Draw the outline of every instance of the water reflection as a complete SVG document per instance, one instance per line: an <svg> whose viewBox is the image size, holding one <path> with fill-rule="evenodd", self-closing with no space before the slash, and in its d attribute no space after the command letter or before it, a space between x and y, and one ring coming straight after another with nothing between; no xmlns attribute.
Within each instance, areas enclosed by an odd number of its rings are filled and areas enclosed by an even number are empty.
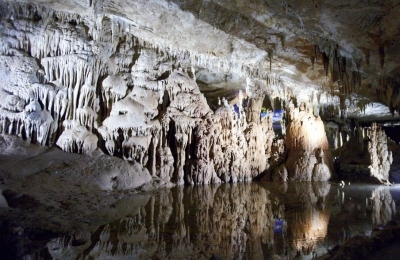
<svg viewBox="0 0 400 260"><path fill-rule="evenodd" d="M331 239L340 243L353 236L363 234L368 236L371 232L373 226L382 225L386 223L395 216L396 210L395 200L394 200L390 191L399 188L391 188L384 186L352 185L348 185L343 188L337 188L332 201L331 218L328 229L328 237Z"/></svg>
<svg viewBox="0 0 400 260"><path fill-rule="evenodd" d="M246 183L199 187L178 187L168 190L163 190L150 195L140 195L140 199L121 200L114 208L128 211L126 217L100 227L92 234L85 231L76 232L50 241L43 252L24 257L27 259L148 259L274 259L292 259L298 257L311 258L326 252L326 248L360 232L368 233L374 224L381 224L392 219L396 206L388 187L378 187L351 185L343 188L336 184L322 183L301 183L278 186L270 183Z"/></svg>
<svg viewBox="0 0 400 260"><path fill-rule="evenodd" d="M298 207L287 211L285 215L288 223L288 231L287 236L290 243L289 253L300 255L308 255L316 250L317 241L321 241L326 237L330 214L330 209L326 205L327 196L329 193L331 185L328 183L305 183L303 184L293 186L293 193L289 188L288 193L293 194L285 204L290 205L298 205Z"/></svg>

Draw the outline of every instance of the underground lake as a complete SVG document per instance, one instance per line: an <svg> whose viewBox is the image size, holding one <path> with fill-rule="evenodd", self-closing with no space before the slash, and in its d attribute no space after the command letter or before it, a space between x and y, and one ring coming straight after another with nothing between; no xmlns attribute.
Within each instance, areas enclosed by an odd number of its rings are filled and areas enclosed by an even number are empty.
<svg viewBox="0 0 400 260"><path fill-rule="evenodd" d="M80 208L71 200L57 210L59 215L70 215L51 230L53 220L29 218L30 210L21 209L30 205L18 204L18 198L9 199L10 211L20 211L19 219L20 227L9 228L8 233L3 231L2 250L6 250L9 254L3 254L4 259L22 258L27 259L296 259L312 259L330 252L336 245L344 243L348 239L358 235L369 237L374 230L380 229L389 221L396 221L400 219L397 210L400 204L400 185L389 186L336 182L312 182L289 183L251 182L246 183L193 186L181 186L136 194L123 193L105 193L104 197L112 197L110 203L88 213ZM27 236L22 233L29 231L22 228L29 221L36 221L36 231Z"/></svg>

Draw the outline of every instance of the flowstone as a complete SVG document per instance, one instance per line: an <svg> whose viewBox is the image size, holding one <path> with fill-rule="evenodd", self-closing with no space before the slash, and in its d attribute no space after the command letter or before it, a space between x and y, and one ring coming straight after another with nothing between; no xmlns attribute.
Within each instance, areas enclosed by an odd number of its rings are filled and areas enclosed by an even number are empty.
<svg viewBox="0 0 400 260"><path fill-rule="evenodd" d="M288 173L288 179L298 181L309 181L313 180L318 181L325 181L330 179L332 171L331 158L328 142L325 132L323 123L320 117L316 117L313 113L307 111L306 105L303 103L296 109L293 104L289 107L289 121L285 138L285 145L288 153L288 157L285 163L285 167Z"/></svg>

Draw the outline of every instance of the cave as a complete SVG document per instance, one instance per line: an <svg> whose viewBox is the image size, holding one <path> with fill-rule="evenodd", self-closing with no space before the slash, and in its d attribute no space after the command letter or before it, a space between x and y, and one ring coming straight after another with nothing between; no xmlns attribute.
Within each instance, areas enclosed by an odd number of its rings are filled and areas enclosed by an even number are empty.
<svg viewBox="0 0 400 260"><path fill-rule="evenodd" d="M0 0L0 259L337 259L398 259L400 235L400 93L400 3L392 0L374 1L178 0Z"/></svg>

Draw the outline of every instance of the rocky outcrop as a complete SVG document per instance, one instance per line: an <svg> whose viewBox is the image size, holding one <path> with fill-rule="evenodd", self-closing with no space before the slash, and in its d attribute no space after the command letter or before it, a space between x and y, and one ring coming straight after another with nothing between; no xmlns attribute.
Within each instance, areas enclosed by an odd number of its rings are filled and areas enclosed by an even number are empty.
<svg viewBox="0 0 400 260"><path fill-rule="evenodd" d="M154 179L160 179L164 182L199 184L250 180L270 170L277 173L273 180L329 180L333 169L325 133L318 115L347 117L348 107L363 99L349 96L359 83L359 73L352 74L351 83L345 67L346 60L342 58L337 46L325 46L323 50L314 45L312 60L314 65L318 55L322 57L326 71L331 67L331 92L318 88L310 82L300 84L292 79L272 72L273 50L265 51L204 22L173 4L169 5L160 0L155 2L141 1L121 15L121 1L91 1L77 4L79 11L73 14L68 12L69 0L58 3L34 4L5 1L1 3L0 84L0 132L17 135L30 142L50 146L56 145L66 152L90 154L98 148L107 154L132 162L147 170ZM381 180L387 179L388 168L391 161L379 136L371 136L371 175ZM279 152L272 125L274 113L260 113L278 105L283 109L282 129L285 134L284 152ZM348 138L331 123L332 147L340 147ZM164 10L165 18L147 15L140 9L153 14ZM283 66L278 71L293 74L296 69ZM221 104L208 104L211 100L223 100ZM296 108L289 103L303 104L308 104ZM166 21L172 29L163 30ZM205 96L209 91L213 96L210 100ZM198 43L203 38L209 39Z"/></svg>
<svg viewBox="0 0 400 260"><path fill-rule="evenodd" d="M61 176L65 176L65 181L78 185L104 190L128 190L137 189L143 185L152 182L152 177L148 170L137 162L129 162L116 157L112 157L105 154L98 150L86 155L82 155L71 153L66 153L56 148L43 147L39 147L21 139L16 136L4 135L0 135L0 172L5 172L5 188L10 187L16 183L22 183L26 180L31 178L37 178L36 182L32 179L32 185L45 185L37 183L42 182L48 172L52 174L46 177L50 183ZM159 180L161 186L169 185L171 183Z"/></svg>
<svg viewBox="0 0 400 260"><path fill-rule="evenodd" d="M389 171L390 182L394 183L398 183L400 179L400 145L394 141L389 138L387 143L388 145L388 150L392 152L393 162L391 165L390 172Z"/></svg>
<svg viewBox="0 0 400 260"><path fill-rule="evenodd" d="M324 158L323 160L324 154L324 153L322 149L318 152L317 153L318 163L315 164L312 173L312 181L328 181L331 177L331 170L324 162Z"/></svg>

